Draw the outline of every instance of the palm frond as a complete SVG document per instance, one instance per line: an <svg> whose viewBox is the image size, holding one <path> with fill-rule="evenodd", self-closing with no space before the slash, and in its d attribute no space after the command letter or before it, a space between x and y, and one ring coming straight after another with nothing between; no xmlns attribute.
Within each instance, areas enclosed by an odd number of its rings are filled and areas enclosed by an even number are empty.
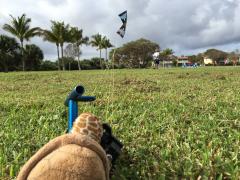
<svg viewBox="0 0 240 180"><path fill-rule="evenodd" d="M92 36L92 41L91 39L90 44L94 47L98 47L98 49L102 49L102 38L103 40L102 36L102 34L101 36L98 32L98 34Z"/></svg>
<svg viewBox="0 0 240 180"><path fill-rule="evenodd" d="M8 32L16 36L18 36L18 33L15 28L8 24L4 24L3 29Z"/></svg>
<svg viewBox="0 0 240 180"><path fill-rule="evenodd" d="M58 46L59 44L59 40L56 34L55 34L51 31L47 30L43 30L45 31L42 31L43 40L46 41L48 41L54 43Z"/></svg>
<svg viewBox="0 0 240 180"><path fill-rule="evenodd" d="M22 16L16 18L11 15L10 16L12 20L11 20L10 24L5 24L3 27L3 29L9 32L13 35L17 37L22 43L24 39L28 40L32 37L37 36L35 35L40 35L40 28L36 27L34 28L30 28L31 19L26 17L25 13L24 15L23 13Z"/></svg>
<svg viewBox="0 0 240 180"><path fill-rule="evenodd" d="M28 40L32 37L36 36L40 36L41 34L41 29L38 27L34 27L36 28L32 28L25 32L24 37L27 41Z"/></svg>

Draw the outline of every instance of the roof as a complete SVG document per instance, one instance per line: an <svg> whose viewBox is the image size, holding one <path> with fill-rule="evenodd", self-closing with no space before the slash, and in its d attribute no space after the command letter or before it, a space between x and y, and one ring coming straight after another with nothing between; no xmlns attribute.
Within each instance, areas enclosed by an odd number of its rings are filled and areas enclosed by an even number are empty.
<svg viewBox="0 0 240 180"><path fill-rule="evenodd" d="M188 57L186 56L181 56L176 58L178 58L178 60L188 60Z"/></svg>

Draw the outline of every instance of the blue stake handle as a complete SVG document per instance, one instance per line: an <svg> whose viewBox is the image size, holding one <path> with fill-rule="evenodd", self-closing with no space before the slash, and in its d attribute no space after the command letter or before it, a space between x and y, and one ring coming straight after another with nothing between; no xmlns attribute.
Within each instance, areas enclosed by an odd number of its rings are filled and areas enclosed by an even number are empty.
<svg viewBox="0 0 240 180"><path fill-rule="evenodd" d="M68 121L68 134L71 130L73 125L74 120L77 118L78 114L78 103L76 101L70 100L69 99L69 103L68 107L69 111L68 116L69 114Z"/></svg>
<svg viewBox="0 0 240 180"><path fill-rule="evenodd" d="M67 97L64 104L67 106L68 106L68 134L71 130L73 125L73 123L78 116L78 101L86 102L90 101L94 101L96 98L93 96L82 96L82 95L84 92L84 87L79 85L80 86L75 87Z"/></svg>

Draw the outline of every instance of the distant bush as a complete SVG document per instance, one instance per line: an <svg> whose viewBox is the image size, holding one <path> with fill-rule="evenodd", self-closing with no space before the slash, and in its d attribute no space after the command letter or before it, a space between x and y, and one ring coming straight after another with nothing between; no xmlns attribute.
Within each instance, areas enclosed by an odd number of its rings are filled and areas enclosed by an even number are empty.
<svg viewBox="0 0 240 180"><path fill-rule="evenodd" d="M47 71L58 70L58 67L56 62L51 62L53 61L45 60L47 61L42 61L41 65L40 63L40 68L39 69L43 71Z"/></svg>
<svg viewBox="0 0 240 180"><path fill-rule="evenodd" d="M82 61L80 61L80 63L81 69L85 70L100 69L101 69L100 63L100 59L98 58L93 58L90 60L86 60L86 59ZM106 68L105 64L103 64L103 68Z"/></svg>

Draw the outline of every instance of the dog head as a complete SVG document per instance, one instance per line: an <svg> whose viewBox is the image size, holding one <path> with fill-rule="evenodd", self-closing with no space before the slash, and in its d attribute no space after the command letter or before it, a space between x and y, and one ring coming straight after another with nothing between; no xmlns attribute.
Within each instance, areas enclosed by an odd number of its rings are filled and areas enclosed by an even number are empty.
<svg viewBox="0 0 240 180"><path fill-rule="evenodd" d="M102 125L100 121L97 117L90 113L83 113L74 121L72 131L70 132L75 133L76 133L87 136L91 138L99 143L100 143L102 135L103 135L103 130Z"/></svg>

